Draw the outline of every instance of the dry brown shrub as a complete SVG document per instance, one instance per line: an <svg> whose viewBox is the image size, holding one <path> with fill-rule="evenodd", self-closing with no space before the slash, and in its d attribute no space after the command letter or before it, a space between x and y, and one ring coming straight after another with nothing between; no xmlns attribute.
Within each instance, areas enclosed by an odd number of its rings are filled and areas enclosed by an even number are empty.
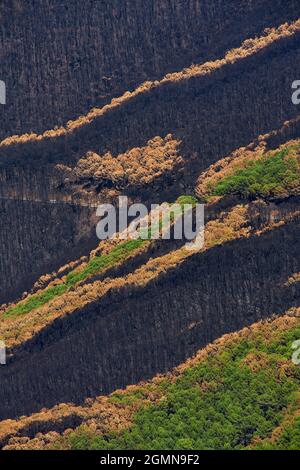
<svg viewBox="0 0 300 470"><path fill-rule="evenodd" d="M258 336L264 340L266 344L274 339L274 335L299 325L300 319L300 308L293 308L280 317L258 322L237 332L227 334L223 336L199 351L196 355L166 374L154 377L151 381L129 386L124 390L118 390L108 397L100 396L94 400L88 399L83 406L76 406L72 404L60 404L49 410L45 409L28 417L21 417L17 420L8 420L0 422L0 442L8 441L5 450L38 449L46 449L52 446L54 442L60 443L61 448L68 448L68 435L74 430L66 427L60 436L52 430L44 434L38 431L46 427L54 429L57 424L61 425L64 419L71 416L79 417L83 424L79 427L92 435L96 433L104 434L112 430L121 431L131 425L133 413L145 402L159 402L162 397L162 391L157 386L164 380L175 382L186 369L205 361L211 356L221 353L226 348L234 346L240 341L244 339L251 341ZM293 408L288 408L283 421L280 426L273 431L270 442L276 441L286 426L292 423L299 414L300 406L300 395L299 395L297 411ZM116 395L123 395L142 391L143 398L131 404L115 404L110 398ZM257 370L268 360L264 355L249 353L243 363ZM36 436L32 439L28 438L29 429L36 429ZM251 446L255 445L259 441L252 441ZM204 392L206 384L202 384ZM282 365L285 373L287 369Z"/></svg>
<svg viewBox="0 0 300 470"><path fill-rule="evenodd" d="M197 252L188 250L184 246L167 254L150 260L141 267L124 277L114 278L113 279L107 278L102 281L95 281L89 284L75 286L73 290L53 299L48 303L25 315L14 317L0 317L0 336L5 340L8 347L22 342L30 338L48 324L58 317L68 315L90 303L99 300L109 291L117 291L121 288L135 286L142 287L152 280L171 269L176 268L189 257L194 255ZM249 228L245 227L246 221L247 206L237 206L230 211L228 215L224 215L221 220L209 222L206 227L206 234L205 245L203 251L217 245L233 239L248 235Z"/></svg>
<svg viewBox="0 0 300 470"><path fill-rule="evenodd" d="M200 77L211 74L224 66L235 63L257 53L270 46L276 42L292 36L300 31L300 18L294 22L290 24L286 23L277 28L271 28L267 29L262 37L247 40L242 43L240 47L227 52L224 58L214 61L207 62L203 64L193 65L179 72L167 74L162 80L153 82L149 81L142 84L131 92L127 91L122 96L112 99L111 103L101 108L93 108L86 116L81 116L73 121L69 121L65 127L45 131L43 134L37 135L36 133L20 135L15 135L7 138L0 143L0 146L7 146L20 143L39 141L48 138L55 138L70 133L83 126L87 125L95 119L103 115L109 111L118 107L130 100L141 94L146 93L150 90L169 82L177 82L195 77Z"/></svg>
<svg viewBox="0 0 300 470"><path fill-rule="evenodd" d="M300 282L300 272L293 274L287 281L285 284L286 287L288 287L299 282Z"/></svg>
<svg viewBox="0 0 300 470"><path fill-rule="evenodd" d="M111 181L115 187L122 186L138 186L148 184L165 173L173 170L183 162L183 158L179 156L178 149L180 142L176 140L170 134L163 138L158 136L148 141L145 147L131 149L128 151L115 157L109 152L101 156L95 153L90 152L84 157L78 161L77 165L68 175L71 184L75 182L79 183L88 180L98 184L107 180Z"/></svg>

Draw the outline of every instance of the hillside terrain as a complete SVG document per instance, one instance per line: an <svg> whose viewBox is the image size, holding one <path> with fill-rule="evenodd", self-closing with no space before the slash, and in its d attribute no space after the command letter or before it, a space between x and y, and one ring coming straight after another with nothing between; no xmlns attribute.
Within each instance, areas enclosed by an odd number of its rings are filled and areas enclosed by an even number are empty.
<svg viewBox="0 0 300 470"><path fill-rule="evenodd" d="M14 133L40 132L66 122L88 112L96 103L107 104L115 97L134 88L144 81L160 79L164 75L207 60L221 57L228 50L239 45L244 39L262 34L265 28L276 27L287 21L293 21L299 17L298 0L214 0L210 1L202 0L126 0L86 0L83 4L82 0L2 0L0 7L0 49L1 53L0 72L1 79L9 78L7 107L0 109L1 128L0 140Z"/></svg>
<svg viewBox="0 0 300 470"><path fill-rule="evenodd" d="M65 266L58 273L42 278L33 290L19 302L2 308L0 332L8 347L8 364L1 372L2 419L36 411L45 406L53 406L58 402L74 402L79 404L88 396L95 396L100 390L106 393L169 369L194 354L197 350L225 333L237 330L262 318L283 314L286 310L297 307L299 302L298 282L289 282L299 271L299 237L300 141L293 139L274 151L266 150L264 146L248 149L240 150L227 159L223 170L218 169L216 188L222 187L222 195L215 195L212 170L208 170L206 185L209 189L206 195L208 199L205 245L200 252L188 251L180 241L170 240L165 247L163 240L140 240L103 242L87 257ZM203 191L204 180L198 185L198 192ZM21 397L16 403L14 395Z"/></svg>
<svg viewBox="0 0 300 470"><path fill-rule="evenodd" d="M44 449L110 450L115 449L185 449L189 450L206 449L273 449L294 450L299 449L299 418L300 414L299 385L299 367L290 362L290 352L293 341L299 337L300 331L299 309L292 309L279 318L255 324L236 333L224 336L198 353L195 357L166 375L159 376L150 381L116 391L111 396L88 399L80 407L69 404L58 405L51 409L42 411L29 417L23 417L16 421L11 420L0 422L0 443L5 450Z"/></svg>
<svg viewBox="0 0 300 470"><path fill-rule="evenodd" d="M156 203L166 200L172 201L182 194L193 192L200 173L216 162L236 149L247 145L259 136L281 128L286 122L297 118L297 107L291 102L291 85L298 73L300 22L296 22L265 31L262 37L250 39L218 60L196 65L153 82L149 81L100 108L95 108L86 115L61 127L39 134L34 133L7 138L0 145L0 193L2 209L6 214L7 224L0 227L0 237L4 254L1 258L1 275L0 302L10 301L27 291L42 274L59 268L62 263L75 258L74 251L83 254L97 244L93 231L95 221L86 206L115 200L117 195L124 192L135 200ZM104 174L95 180L86 171L78 177L78 166L93 164L91 155L125 161L127 152L131 152L131 167L136 166L136 178L116 169L117 176ZM139 152L147 160L155 154L164 155L164 141L169 135L176 146L165 158L154 155L155 162L148 181L139 176ZM297 119L288 130L288 138L297 137ZM63 225L54 222L63 218L69 229L67 233ZM158 137L163 140L152 148L151 142ZM34 245L40 256L35 256L30 248ZM88 220L83 230L81 222L82 217ZM37 223L30 223L34 211ZM52 245L53 238L57 241L55 251ZM17 233L23 233L22 241ZM14 232L8 229L14 225ZM41 241L40 232L45 235Z"/></svg>
<svg viewBox="0 0 300 470"><path fill-rule="evenodd" d="M13 95L16 99L14 109L8 106L0 135L0 210L4 222L0 227L0 339L6 343L7 364L0 368L0 444L2 449L172 449L300 449L300 366L292 361L294 342L300 339L300 251L299 232L300 210L300 112L291 99L291 84L300 74L300 13L298 1L184 1L145 1L140 9L136 1L112 2L85 2L78 16L79 2L45 1L42 5L30 0L26 8L21 0L0 9L0 45L6 45L7 68L17 53L20 79ZM96 206L101 203L116 204L120 195L127 195L130 202L177 204L205 204L205 241L199 250L188 250L184 240L163 240L163 223L158 239L108 240L99 242L96 236ZM33 98L29 107L21 93L29 71L24 64L32 50ZM24 33L41 44L11 52ZM54 42L49 56L42 55L43 45ZM30 13L42 17L34 27ZM7 27L16 32L12 41ZM69 27L76 24L77 35ZM18 120L22 109L24 122Z"/></svg>

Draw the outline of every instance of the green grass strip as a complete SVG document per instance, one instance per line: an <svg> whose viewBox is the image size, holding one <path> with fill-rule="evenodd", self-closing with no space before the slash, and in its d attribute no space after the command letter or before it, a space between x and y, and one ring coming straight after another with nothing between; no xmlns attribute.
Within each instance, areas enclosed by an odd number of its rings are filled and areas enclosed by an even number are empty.
<svg viewBox="0 0 300 470"><path fill-rule="evenodd" d="M66 281L56 286L46 288L43 292L31 296L26 300L19 303L5 312L4 316L21 315L26 314L44 305L55 298L65 293L79 283L123 261L136 251L150 239L154 231L160 230L169 219L167 218L159 221L158 227L141 229L140 238L127 240L117 245L107 254L92 258L82 270L77 269L70 272L66 277ZM195 204L196 199L191 196L182 196L175 202L180 205L174 216L178 216L180 212L180 207L183 208L184 204Z"/></svg>

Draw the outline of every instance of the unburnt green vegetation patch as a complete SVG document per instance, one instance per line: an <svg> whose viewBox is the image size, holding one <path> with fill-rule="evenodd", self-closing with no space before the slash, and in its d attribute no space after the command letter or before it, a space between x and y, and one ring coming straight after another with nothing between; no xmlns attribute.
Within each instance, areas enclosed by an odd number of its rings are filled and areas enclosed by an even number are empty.
<svg viewBox="0 0 300 470"><path fill-rule="evenodd" d="M157 384L151 384L152 394L158 396L152 404L143 398L143 388L119 394L113 394L110 399L121 406L138 408L134 415L132 426L124 431L103 436L97 435L84 426L79 428L60 443L56 443L56 447L76 449L103 449L107 450L120 449L172 450L181 449L197 450L208 449L243 449L251 447L258 440L268 439L272 432L282 421L288 409L296 406L300 381L300 367L292 363L292 343L300 337L300 325L280 334L275 331L271 340L260 334L250 339L242 339L226 347L220 352L197 364L187 368L176 380L165 379ZM272 448L299 448L299 418L283 432L278 442L272 442ZM149 390L145 389L145 396L149 396Z"/></svg>
<svg viewBox="0 0 300 470"><path fill-rule="evenodd" d="M84 281L124 261L141 247L149 242L151 230L145 228L142 238L134 239L129 239L119 243L108 253L92 257L86 265L82 268L78 268L68 273L65 280L59 284L54 286L50 286L41 292L32 295L23 301L19 302L17 305L10 308L5 312L4 316L21 315L26 314L46 304L53 299L67 292L75 286ZM183 211L184 205L193 205L198 201L192 196L185 195L178 198L176 203L179 207L179 211ZM161 219L158 229L164 224L164 219Z"/></svg>
<svg viewBox="0 0 300 470"><path fill-rule="evenodd" d="M236 169L234 173L225 177L217 182L209 188L209 196L222 196L234 194L244 198L258 198L256 197L269 198L284 197L300 189L300 158L299 160L300 145L288 147L274 154L267 154L258 160L251 160L247 162L244 167Z"/></svg>
<svg viewBox="0 0 300 470"><path fill-rule="evenodd" d="M52 287L47 288L43 292L33 295L26 300L9 309L5 312L5 316L26 314L37 308L41 307L56 297L63 294L79 283L92 276L97 274L106 269L124 260L146 241L139 239L137 240L129 240L116 246L107 254L91 258L91 259L83 269L71 271L66 277L66 281Z"/></svg>

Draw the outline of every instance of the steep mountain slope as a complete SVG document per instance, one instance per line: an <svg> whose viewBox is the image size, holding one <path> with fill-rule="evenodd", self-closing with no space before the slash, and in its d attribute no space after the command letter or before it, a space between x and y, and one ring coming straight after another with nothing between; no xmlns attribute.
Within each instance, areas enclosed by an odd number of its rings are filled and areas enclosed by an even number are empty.
<svg viewBox="0 0 300 470"><path fill-rule="evenodd" d="M291 103L291 84L298 72L299 56L299 20L292 24L269 30L260 38L246 41L241 47L227 53L223 59L207 63L167 76L160 81L147 83L102 108L92 110L88 115L70 123L66 127L50 131L40 136L33 134L7 139L0 144L0 165L1 199L27 200L24 209L26 214L28 200L47 204L52 201L71 202L75 205L66 221L74 228L79 253L88 252L91 243L95 243L88 232L82 234L75 221L85 216L86 210L81 211L81 205L110 200L115 200L116 190L124 191L135 199L140 198L145 201L159 202L163 200L173 200L184 192L191 193L200 172L235 149L248 144L259 135L279 128L284 122L297 116L297 107ZM177 152L180 158L173 167L167 166L149 183L139 184L122 177L117 189L115 183L108 178L99 182L92 191L78 191L78 185L70 184L70 171L90 152L102 156L108 152L115 158L133 149L145 149L157 135L164 139L171 134L173 140L178 142ZM11 253L10 246L21 255L15 265L9 256L3 256L1 270L4 281L1 287L0 298L2 302L10 300L30 288L33 279L60 266L62 254L65 250L64 233L55 225L55 236L58 241L56 253L51 249L51 240L46 239L42 247L38 237L32 238L42 230L48 232L54 224L54 217L43 217L44 205L34 207L37 214L37 225L23 229L23 221L14 215L18 212L10 209L10 223L16 227L15 234L22 233L24 245L28 246L33 242L41 253L40 257L31 256L28 250L22 251L20 237L14 235L12 241L3 227L1 235L3 253ZM29 280L23 270L33 272ZM88 179L85 183L85 188L94 183ZM10 288L14 278L15 289Z"/></svg>
<svg viewBox="0 0 300 470"><path fill-rule="evenodd" d="M2 418L17 416L21 413L30 413L62 401L80 403L86 396L95 396L100 390L105 393L169 369L224 333L239 329L273 313L279 315L289 308L299 306L299 291L297 283L286 284L294 274L300 272L299 259L299 199L300 181L299 140L285 144L275 152L265 151L263 145L253 150L253 158L249 158L250 148L241 158L242 150L231 156L235 173L248 168L253 172L257 165L264 165L264 183L273 185L267 194L260 194L260 169L255 183L251 173L251 180L256 192L244 194L230 192L208 206L205 247L199 253L187 250L177 242L170 240L164 248L163 242L138 240L120 243L116 247L102 246L80 265L65 267L59 279L50 278L48 285L30 295L22 301L3 310L0 332L9 348L9 361L1 373ZM280 186L275 184L277 175L280 179ZM17 403L14 398L17 394L20 398Z"/></svg>
<svg viewBox="0 0 300 470"><path fill-rule="evenodd" d="M0 139L13 133L39 132L63 123L89 110L92 106L105 104L116 96L134 88L145 80L155 80L167 73L179 70L193 63L198 63L221 56L228 50L239 45L244 39L261 34L265 28L276 26L286 21L294 21L299 15L297 0L220 0L146 0L142 2L138 0L86 0L83 4L82 0L2 0L0 7L0 79L8 82L8 98L6 108L0 107L1 130Z"/></svg>
<svg viewBox="0 0 300 470"><path fill-rule="evenodd" d="M15 120L8 107L0 150L0 211L6 223L0 225L0 340L5 340L8 364L0 368L0 443L3 448L192 449L298 448L299 429L299 368L292 360L293 342L299 339L300 110L291 101L291 85L300 73L300 24L298 3L268 0L161 2L147 0L140 9L134 1L108 3L87 1L78 16L79 3L29 1L27 8L17 0L10 4L11 20L0 7L0 43L12 44L7 33L8 25L24 36L24 27L36 40L46 32L39 46L33 42L30 47L36 72L34 100L27 108L20 94L14 112L25 109L26 125L14 122L15 136L8 132L8 123ZM96 240L96 205L107 201L117 206L118 196L126 194L130 202L159 203L205 203L205 243L196 251L188 250L183 239ZM21 87L25 84L27 50L20 50ZM54 76L44 76L53 57L58 62ZM45 58L40 51L52 40L54 50ZM47 13L35 27L32 22L37 13ZM62 90L63 100L53 99L55 90ZM40 119L33 114L40 98ZM73 55L87 49L85 58ZM76 20L75 36L69 25ZM82 110L86 114L68 122ZM99 82L95 96L93 82Z"/></svg>
<svg viewBox="0 0 300 470"><path fill-rule="evenodd" d="M0 422L0 443L6 450L25 449L176 449L237 449L246 448L299 449L299 367L291 362L292 343L299 338L300 328L299 309L293 309L278 319L256 324L237 333L226 335L198 353L195 357L165 376L160 376L147 383L143 383L115 392L109 397L99 397L95 400L87 399L84 405L77 407L71 404L61 405L15 421L11 420Z"/></svg>

